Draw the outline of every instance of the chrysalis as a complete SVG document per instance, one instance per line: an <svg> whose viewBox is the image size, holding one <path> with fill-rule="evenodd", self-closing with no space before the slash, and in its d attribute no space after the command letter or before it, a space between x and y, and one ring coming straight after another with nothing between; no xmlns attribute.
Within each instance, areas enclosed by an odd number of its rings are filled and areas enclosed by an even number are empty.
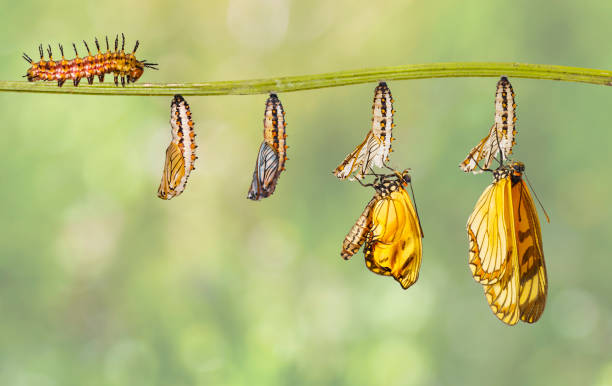
<svg viewBox="0 0 612 386"><path fill-rule="evenodd" d="M196 149L194 127L189 106L185 99L180 95L175 95L171 104L171 116L170 120L172 139L166 151L166 158L161 182L157 192L160 198L168 200L181 194L184 190L190 173L194 168L194 163L197 158L195 154Z"/></svg>

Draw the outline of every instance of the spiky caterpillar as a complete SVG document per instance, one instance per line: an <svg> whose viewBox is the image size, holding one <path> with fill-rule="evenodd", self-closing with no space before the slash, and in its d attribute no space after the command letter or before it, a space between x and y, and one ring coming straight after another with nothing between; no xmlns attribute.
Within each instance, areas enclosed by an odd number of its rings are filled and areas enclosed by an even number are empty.
<svg viewBox="0 0 612 386"><path fill-rule="evenodd" d="M125 44L125 38L122 33L122 41L121 50L118 49L119 43L118 34L115 40L115 48L112 52L109 46L108 37L106 37L107 52L102 53L98 39L94 39L98 52L93 56L87 44L83 39L88 55L83 58L79 57L76 45L72 44L76 54L75 59L65 60L63 45L58 45L63 59L57 61L53 60L50 44L47 49L49 60L44 60L44 52L42 43L39 47L40 61L35 63L25 52L22 57L31 65L25 76L30 82L37 81L56 81L60 88L67 80L72 79L74 86L78 86L81 79L86 78L89 84L93 84L94 77L98 76L99 81L103 83L105 74L114 74L114 85L119 86L119 77L121 77L121 85L125 87L125 83L135 82L141 77L145 68L156 69L157 63L149 63L145 60L140 61L134 56L139 44L137 40L132 52L126 54L124 50Z"/></svg>

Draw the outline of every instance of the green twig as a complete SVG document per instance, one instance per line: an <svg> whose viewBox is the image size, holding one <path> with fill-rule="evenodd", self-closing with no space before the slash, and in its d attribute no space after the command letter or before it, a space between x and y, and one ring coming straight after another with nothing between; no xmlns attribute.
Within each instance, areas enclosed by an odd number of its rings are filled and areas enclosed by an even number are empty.
<svg viewBox="0 0 612 386"><path fill-rule="evenodd" d="M198 83L169 83L163 84L137 83L124 88L115 86L111 83L106 83L74 87L67 84L60 88L52 82L22 82L0 81L0 91L76 94L103 95L125 95L170 96L175 94L190 95L234 95L265 94L271 92L289 92L382 81L453 77L498 77L502 75L514 78L544 79L587 83L612 86L612 71L551 65L485 62L459 63L440 63L408 65L344 71L313 75L280 77L276 78Z"/></svg>

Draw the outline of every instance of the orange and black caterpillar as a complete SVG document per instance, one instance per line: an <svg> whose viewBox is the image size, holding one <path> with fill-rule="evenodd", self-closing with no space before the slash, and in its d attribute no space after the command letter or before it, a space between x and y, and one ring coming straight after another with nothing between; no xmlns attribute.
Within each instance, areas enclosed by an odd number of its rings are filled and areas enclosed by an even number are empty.
<svg viewBox="0 0 612 386"><path fill-rule="evenodd" d="M88 53L86 57L80 58L75 43L72 44L77 57L71 60L65 60L63 47L60 43L59 47L62 57L61 61L53 61L51 46L46 49L50 60L44 61L44 52L42 43L39 47L40 61L35 63L25 52L22 57L31 65L25 76L30 82L41 80L46 81L56 81L60 88L66 80L72 79L74 86L78 86L81 78L86 78L89 84L93 84L94 76L98 76L100 82L103 82L105 73L113 73L115 86L119 86L119 75L121 79L121 85L125 87L125 83L136 82L142 75L145 67L157 70L157 63L149 63L145 60L139 62L134 55L139 45L137 40L132 52L126 54L124 50L125 44L125 38L122 33L122 41L121 50L118 51L119 39L116 35L114 51L110 51L108 37L106 37L107 52L102 54L97 37L95 43L98 51L97 55L92 55L86 42L83 40Z"/></svg>

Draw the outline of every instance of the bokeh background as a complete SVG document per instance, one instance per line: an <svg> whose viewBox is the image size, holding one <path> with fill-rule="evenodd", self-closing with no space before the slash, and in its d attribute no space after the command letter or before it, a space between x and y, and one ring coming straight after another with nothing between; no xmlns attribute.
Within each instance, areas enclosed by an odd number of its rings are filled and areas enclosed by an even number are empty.
<svg viewBox="0 0 612 386"><path fill-rule="evenodd" d="M456 167L471 147L486 134L492 121L496 78L389 81L396 103L395 151L390 161L397 169L412 167L415 191L425 233L424 256L419 282L405 292L391 279L372 274L365 268L361 251L348 263L338 256L343 238L370 198L373 190L335 179L330 172L364 136L369 127L374 84L280 94L287 113L289 159L274 196L259 203L245 199L261 137L265 96L188 97L196 124L199 158L184 195L167 202L155 197L169 136L169 97L82 96L0 93L3 192L0 208L0 384L13 385L612 385L612 376L612 205L610 105L612 88L539 80L511 79L517 95L519 132L514 156L527 164L527 173L552 220L542 228L550 284L548 304L541 320L534 325L505 326L490 313L480 286L472 280L467 265L466 219L491 177L465 175ZM447 61L517 61L611 69L612 3L596 0L576 2L488 1L227 0L192 2L67 2L4 1L0 15L0 80L18 80L27 71L21 52L36 56L38 43L65 44L125 32L130 46L140 38L139 57L159 63L160 71L146 71L140 82L229 80L315 73L376 66Z"/></svg>

